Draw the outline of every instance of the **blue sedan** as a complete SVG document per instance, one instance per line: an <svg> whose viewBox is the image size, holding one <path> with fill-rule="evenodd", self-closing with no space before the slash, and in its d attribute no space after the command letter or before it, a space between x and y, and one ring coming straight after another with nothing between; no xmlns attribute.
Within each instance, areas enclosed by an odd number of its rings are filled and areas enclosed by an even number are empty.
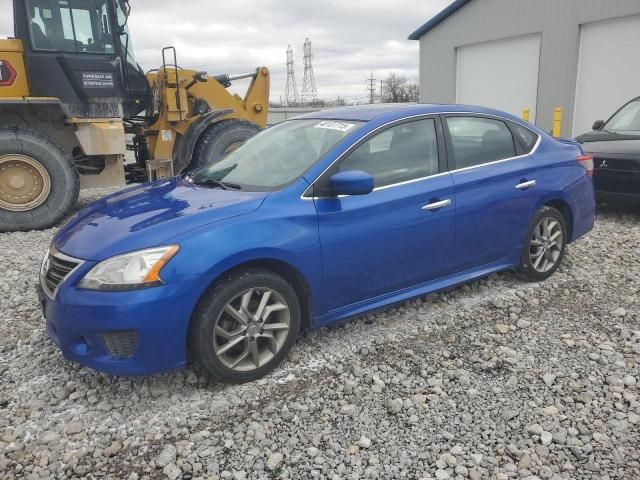
<svg viewBox="0 0 640 480"><path fill-rule="evenodd" d="M545 280L560 266L566 246L591 230L594 222L593 162L574 141L555 139L529 123L499 111L459 105L383 105L336 109L309 114L265 130L216 163L182 176L139 186L108 196L77 213L55 236L41 268L40 297L49 335L67 358L103 372L121 375L147 374L184 366L189 359L223 382L245 382L259 378L277 366L291 349L300 330L325 326L349 317L508 269L517 269L527 280Z"/></svg>

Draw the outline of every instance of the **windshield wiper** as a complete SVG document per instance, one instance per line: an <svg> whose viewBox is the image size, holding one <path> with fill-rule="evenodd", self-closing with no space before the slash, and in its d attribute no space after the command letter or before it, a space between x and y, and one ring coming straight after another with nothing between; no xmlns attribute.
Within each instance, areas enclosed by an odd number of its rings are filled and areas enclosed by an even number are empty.
<svg viewBox="0 0 640 480"><path fill-rule="evenodd" d="M214 186L226 190L232 189L237 190L241 190L242 188L240 185L232 183L220 181L209 177L201 177L194 179L189 176L189 180L193 183L197 185Z"/></svg>

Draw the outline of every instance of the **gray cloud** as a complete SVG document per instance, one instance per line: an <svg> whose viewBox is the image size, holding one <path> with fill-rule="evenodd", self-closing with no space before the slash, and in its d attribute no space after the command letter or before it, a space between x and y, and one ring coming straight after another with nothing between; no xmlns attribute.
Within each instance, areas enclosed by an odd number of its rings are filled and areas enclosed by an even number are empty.
<svg viewBox="0 0 640 480"><path fill-rule="evenodd" d="M326 98L345 97L349 99L366 97L365 80L372 71L377 79L384 78L391 70L418 79L418 43L406 39L408 34L447 5L451 0L349 0L304 1L300 0L235 0L228 2L205 0L178 1L132 0L132 14L130 20L131 38L138 61L144 69L155 68L161 63L160 50L162 46L173 45L178 49L179 62L182 66L217 73L232 73L250 70L259 65L266 65L272 72L271 99L276 100L283 94L286 79L285 52L288 43L293 47L298 89L302 87L303 72L302 45L306 37L311 38L314 56L313 65L319 96ZM11 33L10 0L0 0L0 36Z"/></svg>

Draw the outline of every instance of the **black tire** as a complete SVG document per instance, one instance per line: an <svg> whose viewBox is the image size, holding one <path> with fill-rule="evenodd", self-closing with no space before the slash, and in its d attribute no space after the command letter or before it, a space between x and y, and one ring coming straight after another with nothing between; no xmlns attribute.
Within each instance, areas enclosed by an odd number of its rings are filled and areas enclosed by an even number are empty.
<svg viewBox="0 0 640 480"><path fill-rule="evenodd" d="M204 131L198 140L188 169L193 170L218 161L227 153L253 136L261 130L259 126L249 121L237 119L228 119L213 124Z"/></svg>
<svg viewBox="0 0 640 480"><path fill-rule="evenodd" d="M218 280L201 298L192 317L189 329L189 353L195 364L203 369L214 378L229 383L245 383L261 378L280 364L293 346L299 333L301 316L299 300L293 288L285 279L267 270L253 268L245 270L233 272ZM277 293L284 301L288 307L289 327L283 334L281 346L266 363L247 371L241 371L228 367L217 353L213 344L218 341L213 333L219 318L225 318L225 307L235 299L247 292L250 289L270 289ZM244 351L249 344L245 333L242 343L238 344L238 350Z"/></svg>
<svg viewBox="0 0 640 480"><path fill-rule="evenodd" d="M525 239L521 259L521 263L518 269L520 276L529 281L540 281L544 280L553 274L559 267L564 257L568 238L568 231L565 218L557 209L547 206L542 206L535 214L531 221ZM542 247L536 246L536 242L534 236L536 229L540 228L541 222L548 219L552 224L555 220L559 225L562 235L561 245L549 246L548 260L553 262L546 271L540 271L540 265L536 266L534 260L532 260L532 255L536 256ZM557 254L557 258L552 259L552 252ZM545 261L545 256L541 261ZM542 255L548 255L544 252Z"/></svg>
<svg viewBox="0 0 640 480"><path fill-rule="evenodd" d="M79 176L72 158L54 140L43 134L34 130L22 127L0 127L0 156L12 154L24 155L36 161L45 169L50 181L50 190L48 195L42 203L30 210L22 211L14 211L0 207L0 232L37 230L52 227L64 217L78 198L79 190Z"/></svg>

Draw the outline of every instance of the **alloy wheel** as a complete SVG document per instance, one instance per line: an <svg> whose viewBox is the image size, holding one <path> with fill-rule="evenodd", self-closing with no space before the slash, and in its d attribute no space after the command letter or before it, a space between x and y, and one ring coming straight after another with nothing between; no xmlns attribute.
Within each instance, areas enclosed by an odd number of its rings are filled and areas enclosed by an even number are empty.
<svg viewBox="0 0 640 480"><path fill-rule="evenodd" d="M282 295L270 288L251 288L239 294L226 304L215 322L213 338L214 350L217 357L227 368L237 371L251 371L263 366L273 359L281 349L285 343L291 323L290 309Z"/></svg>
<svg viewBox="0 0 640 480"><path fill-rule="evenodd" d="M532 267L538 272L543 273L552 269L559 261L564 243L564 236L562 227L559 221L552 217L544 217L538 223L534 229L530 242L529 256Z"/></svg>

